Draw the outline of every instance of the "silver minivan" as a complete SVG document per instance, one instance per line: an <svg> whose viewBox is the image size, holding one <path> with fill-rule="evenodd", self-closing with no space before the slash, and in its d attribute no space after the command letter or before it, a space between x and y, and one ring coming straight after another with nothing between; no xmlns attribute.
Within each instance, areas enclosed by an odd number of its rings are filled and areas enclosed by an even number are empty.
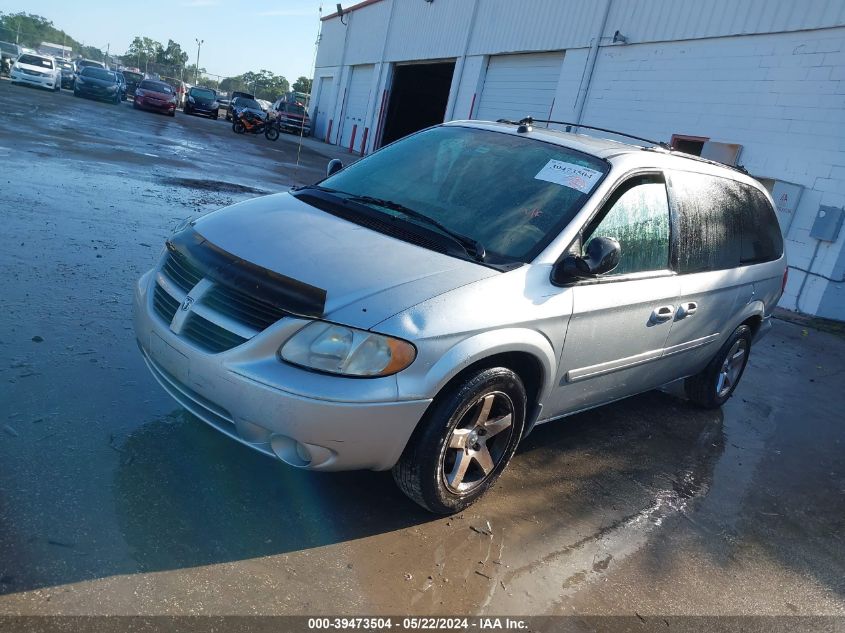
<svg viewBox="0 0 845 633"><path fill-rule="evenodd" d="M392 469L397 485L415 501L435 513L452 513L467 507L494 483L532 427L682 379L692 404L717 408L731 396L746 366L753 343L766 332L787 278L782 238L769 193L741 171L658 147L643 147L523 125L460 120L428 129L392 144L337 172L335 160L321 183L240 203L204 216L170 238L160 262L137 282L135 328L143 357L158 382L185 408L226 435L295 467L315 470Z"/></svg>

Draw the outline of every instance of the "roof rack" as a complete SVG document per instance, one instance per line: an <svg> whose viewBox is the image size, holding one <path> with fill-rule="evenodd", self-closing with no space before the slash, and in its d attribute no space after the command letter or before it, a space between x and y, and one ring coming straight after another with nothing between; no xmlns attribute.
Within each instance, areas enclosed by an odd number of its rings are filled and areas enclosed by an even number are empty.
<svg viewBox="0 0 845 633"><path fill-rule="evenodd" d="M524 118L519 121L513 121L505 119L500 119L496 122L524 126L530 126L536 123L542 123L564 125L568 126L567 132L570 132L569 128L578 127L609 133L645 142L669 150L672 148L666 143L614 130L603 128L577 123L562 121L535 119L529 116Z"/></svg>
<svg viewBox="0 0 845 633"><path fill-rule="evenodd" d="M505 119L500 119L496 122L521 126L520 131L526 132L530 131L530 126L536 123L558 124L567 126L567 132L571 132L571 128L582 128L614 134L620 136L646 142L654 147L642 147L643 151L653 151L662 150L687 159L732 169L747 175L749 173L746 168L741 165L732 165L675 150L670 144L638 136L615 130L582 124L562 121L535 119L529 116L517 121Z"/></svg>

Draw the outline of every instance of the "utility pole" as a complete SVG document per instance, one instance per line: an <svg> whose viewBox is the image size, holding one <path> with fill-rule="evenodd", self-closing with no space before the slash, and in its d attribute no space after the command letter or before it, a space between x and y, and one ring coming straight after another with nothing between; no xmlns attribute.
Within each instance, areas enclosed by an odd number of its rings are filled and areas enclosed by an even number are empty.
<svg viewBox="0 0 845 633"><path fill-rule="evenodd" d="M197 38L195 40L198 46L195 70L195 78L194 85L198 85L198 80L199 62L201 46L203 44L204 40Z"/></svg>
<svg viewBox="0 0 845 633"><path fill-rule="evenodd" d="M16 40L15 42L17 46L19 43L19 38L20 32L21 20L19 16L18 18L17 23L17 27Z"/></svg>
<svg viewBox="0 0 845 633"><path fill-rule="evenodd" d="M105 60L105 63L108 69L109 63L109 59L110 43L107 43L107 48Z"/></svg>

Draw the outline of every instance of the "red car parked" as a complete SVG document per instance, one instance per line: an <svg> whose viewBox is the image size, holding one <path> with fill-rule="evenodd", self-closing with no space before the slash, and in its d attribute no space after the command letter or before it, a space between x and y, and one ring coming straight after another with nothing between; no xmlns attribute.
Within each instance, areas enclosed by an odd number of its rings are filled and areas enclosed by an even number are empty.
<svg viewBox="0 0 845 633"><path fill-rule="evenodd" d="M175 116L177 101L177 97L172 87L165 82L152 80L142 80L136 89L133 102L133 108L151 110L167 113L171 116Z"/></svg>

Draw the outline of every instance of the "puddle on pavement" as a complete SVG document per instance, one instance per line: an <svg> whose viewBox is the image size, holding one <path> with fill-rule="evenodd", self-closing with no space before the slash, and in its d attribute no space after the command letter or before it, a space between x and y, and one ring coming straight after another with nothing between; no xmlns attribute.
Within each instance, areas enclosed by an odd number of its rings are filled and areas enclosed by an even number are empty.
<svg viewBox="0 0 845 633"><path fill-rule="evenodd" d="M272 192L244 185L222 181L176 177L160 178L160 181L164 184L208 191L222 193L251 193L259 195L265 195Z"/></svg>
<svg viewBox="0 0 845 633"><path fill-rule="evenodd" d="M559 600L606 575L613 567L644 546L668 519L683 513L707 492L715 464L724 449L721 412L691 411L686 403L666 394L653 393L601 409L601 415L580 415L562 423L540 427L527 439L498 486L485 499L459 516L438 518L419 509L397 490L389 473L312 473L295 470L241 446L181 410L136 429L120 444L121 462L114 479L115 503L120 527L140 571L150 572L256 559L276 569L281 583L289 573L322 584L336 582L324 573L323 557L337 558L337 545L344 550L363 604L386 613L403 604L421 612L475 612L505 613L548 612Z"/></svg>

